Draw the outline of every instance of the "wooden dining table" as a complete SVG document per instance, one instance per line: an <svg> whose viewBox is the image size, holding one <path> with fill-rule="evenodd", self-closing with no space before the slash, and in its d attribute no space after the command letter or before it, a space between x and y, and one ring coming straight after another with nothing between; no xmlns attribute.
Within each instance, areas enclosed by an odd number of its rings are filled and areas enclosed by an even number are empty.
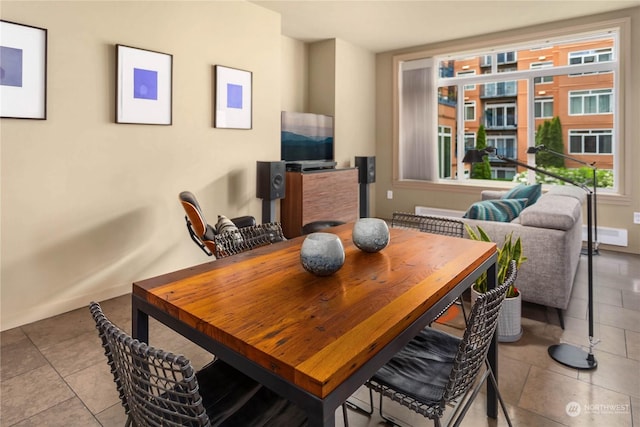
<svg viewBox="0 0 640 427"><path fill-rule="evenodd" d="M346 258L343 267L333 275L321 277L305 271L300 261L300 249L305 236L277 243L225 258L133 283L132 300L132 329L134 337L149 343L148 317L153 317L256 380L297 404L308 413L310 426L334 426L336 409L416 334L448 306L483 273L487 272L489 287L495 286L497 253L495 244L420 232L415 230L390 228L390 244L378 253L367 253L359 250L352 241L352 223L326 230L339 236L344 246ZM492 384L488 382L487 416L497 417L497 404ZM497 371L497 349L495 339L489 353L490 365Z"/></svg>

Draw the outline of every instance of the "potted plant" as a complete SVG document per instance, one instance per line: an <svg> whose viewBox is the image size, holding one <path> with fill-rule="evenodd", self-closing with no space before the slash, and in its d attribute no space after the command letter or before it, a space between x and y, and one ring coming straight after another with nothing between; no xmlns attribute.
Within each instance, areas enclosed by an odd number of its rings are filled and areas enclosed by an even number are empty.
<svg viewBox="0 0 640 427"><path fill-rule="evenodd" d="M498 325L498 340L504 342L511 342L516 341L522 336L521 317L521 293L513 283L507 290L506 298L499 316ZM513 233L509 233L505 238L502 246L498 246L498 258L496 267L497 271L497 283L502 283L505 279L510 261L515 259L517 269L527 258L523 255L522 242L520 236L514 241L512 237ZM467 223L465 225L466 230L472 240L491 242L492 240L484 230L478 225L476 233ZM478 293L483 293L487 291L487 280L486 273L483 273L472 287L472 290Z"/></svg>

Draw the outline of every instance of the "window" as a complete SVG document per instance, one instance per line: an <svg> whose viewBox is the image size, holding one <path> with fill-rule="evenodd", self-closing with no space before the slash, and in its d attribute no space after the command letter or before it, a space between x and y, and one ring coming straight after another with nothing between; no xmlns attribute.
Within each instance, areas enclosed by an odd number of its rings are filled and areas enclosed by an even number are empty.
<svg viewBox="0 0 640 427"><path fill-rule="evenodd" d="M464 137L465 145L464 144L465 153L470 149L474 149L476 146L476 134L474 133L465 133Z"/></svg>
<svg viewBox="0 0 640 427"><path fill-rule="evenodd" d="M457 74L459 76L470 75L474 75L476 74L476 70L461 70L463 71L458 71ZM470 84L472 85L465 85L464 88L465 91L469 91L477 89L475 84Z"/></svg>
<svg viewBox="0 0 640 427"><path fill-rule="evenodd" d="M469 102L465 102L465 121L475 121L476 119L476 103L475 101L471 101Z"/></svg>
<svg viewBox="0 0 640 427"><path fill-rule="evenodd" d="M483 85L481 96L483 98L493 98L500 97L517 96L517 81L509 81L507 82L502 82L488 83Z"/></svg>
<svg viewBox="0 0 640 427"><path fill-rule="evenodd" d="M545 62L539 62L531 63L530 65L530 69L535 69L553 67L553 62L549 61ZM551 83L553 82L553 76L544 76L540 77L535 77L534 79L534 83L536 84Z"/></svg>
<svg viewBox="0 0 640 427"><path fill-rule="evenodd" d="M573 52L569 53L569 64L574 65L580 64L584 64L608 61L613 61L613 52L612 48L604 48L602 49L595 49L584 51Z"/></svg>
<svg viewBox="0 0 640 427"><path fill-rule="evenodd" d="M460 53L438 51L437 55L417 52L394 55L394 64L399 68L397 86L397 132L394 138L396 158L394 175L399 182L411 180L410 188L419 188L420 182L441 183L465 179L462 171L469 167L461 162L465 151L476 145L481 130L488 145L497 148L500 154L533 165L534 158L525 154L527 147L536 145L536 130L546 122L560 123L560 130L555 124L547 138L560 142L563 152L586 162L594 162L593 155L598 155L598 169L611 169L614 179L606 182L615 192L624 176L615 168L625 164L615 158L621 142L618 137L625 134L619 130L622 103L619 97L619 40L621 27L629 28L627 21L619 21L620 29L610 23L581 34L568 34L563 30L563 36L545 35L543 39L519 40L522 45L490 46L472 52L461 46ZM494 156L490 158L493 179L506 179L518 173L518 179L536 179L522 167L508 164ZM420 77L420 85L402 79L416 68L415 64L421 61L429 63ZM479 90L468 90L473 84Z"/></svg>
<svg viewBox="0 0 640 427"><path fill-rule="evenodd" d="M493 57L496 56L496 61L495 61L498 65L514 63L516 62L517 54L515 51L503 52L495 54L489 55L484 55L481 66L491 66L493 63Z"/></svg>
<svg viewBox="0 0 640 427"><path fill-rule="evenodd" d="M488 129L497 129L512 128L516 126L516 104L490 104L486 106L485 115L485 127Z"/></svg>
<svg viewBox="0 0 640 427"><path fill-rule="evenodd" d="M440 178L451 178L451 145L452 137L451 128L446 126L439 126L438 136L439 142L439 155L440 163L439 167L440 173Z"/></svg>
<svg viewBox="0 0 640 427"><path fill-rule="evenodd" d="M487 145L490 146L495 147L497 154L505 157L512 158L517 158L517 147L516 140L515 136L487 136Z"/></svg>
<svg viewBox="0 0 640 427"><path fill-rule="evenodd" d="M612 97L612 89L594 89L596 90L575 91L569 92L570 115L576 115L599 114L607 114L613 112Z"/></svg>
<svg viewBox="0 0 640 427"><path fill-rule="evenodd" d="M546 97L544 98L535 98L534 110L534 118L553 118L553 98Z"/></svg>
<svg viewBox="0 0 640 427"><path fill-rule="evenodd" d="M613 154L613 134L611 129L607 129L603 130L569 130L569 139L570 153L575 154Z"/></svg>
<svg viewBox="0 0 640 427"><path fill-rule="evenodd" d="M570 52L568 58L568 64L573 65L590 64L609 61L613 61L613 52L612 48L604 48L600 49L594 49L574 52ZM569 76L576 77L591 74L595 74L598 72L584 72L582 73L573 73ZM610 71L602 71L606 73Z"/></svg>

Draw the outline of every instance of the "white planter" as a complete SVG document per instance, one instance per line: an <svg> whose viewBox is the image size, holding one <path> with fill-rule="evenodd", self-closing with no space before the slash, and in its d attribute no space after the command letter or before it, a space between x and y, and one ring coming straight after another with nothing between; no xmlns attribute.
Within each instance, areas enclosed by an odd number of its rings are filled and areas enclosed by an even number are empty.
<svg viewBox="0 0 640 427"><path fill-rule="evenodd" d="M499 342L514 342L518 340L522 337L523 331L521 324L521 309L522 301L521 292L519 292L518 296L510 298L505 298L498 319L497 333ZM474 304L479 294L479 293L472 288L471 291L471 303Z"/></svg>

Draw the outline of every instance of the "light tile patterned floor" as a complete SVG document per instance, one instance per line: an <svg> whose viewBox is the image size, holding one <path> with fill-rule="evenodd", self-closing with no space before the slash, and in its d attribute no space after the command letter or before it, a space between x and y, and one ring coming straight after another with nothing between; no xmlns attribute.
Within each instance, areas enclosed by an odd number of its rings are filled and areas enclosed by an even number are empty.
<svg viewBox="0 0 640 427"><path fill-rule="evenodd" d="M580 371L564 367L551 359L547 353L548 346L559 342L586 345L588 332L587 311L586 258L582 256L569 309L565 313L566 329L560 328L555 310L529 304L523 306L524 337L516 343L502 343L499 347L499 379L501 391L515 426L640 426L640 256L602 251L594 259L595 305L595 336L601 340L594 351L599 364L595 371ZM125 418L88 309L83 308L1 333L0 391L1 395L0 426L124 426ZM156 346L187 355L198 368L213 357L195 345L151 320L151 338ZM102 302L103 309L113 322L130 331L130 295ZM502 414L497 421L486 419L484 412L485 394L480 393L462 425L506 426ZM385 403L385 410L410 426L431 425L431 422L392 403ZM384 425L377 413L370 417L349 411L350 425L356 427ZM459 317L439 327L460 334L462 321ZM363 387L351 399L366 400L367 392ZM567 408L574 401L579 413L568 414ZM336 415L336 425L343 425L339 411Z"/></svg>

